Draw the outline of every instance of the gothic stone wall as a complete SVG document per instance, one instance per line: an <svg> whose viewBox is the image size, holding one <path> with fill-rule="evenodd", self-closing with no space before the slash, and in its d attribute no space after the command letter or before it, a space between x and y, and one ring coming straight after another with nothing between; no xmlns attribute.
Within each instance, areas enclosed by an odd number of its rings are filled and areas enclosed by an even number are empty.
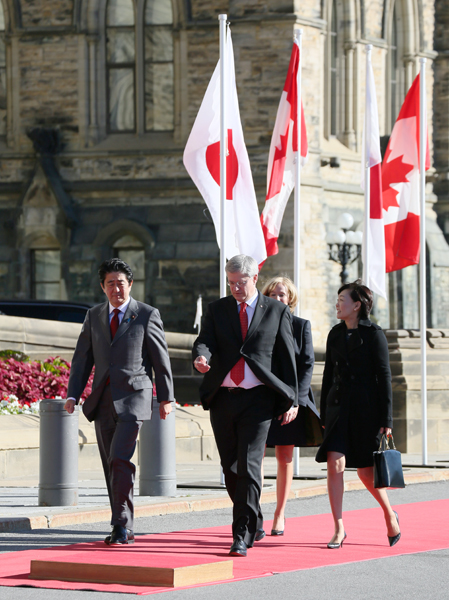
<svg viewBox="0 0 449 600"><path fill-rule="evenodd" d="M7 44L8 70L8 136L0 144L2 159L0 167L0 296L26 297L30 293L29 248L46 221L41 219L38 232L29 221L24 227L24 200L36 173L36 155L26 131L33 127L59 127L65 145L54 161L76 217L74 224L68 220L52 181L41 195L54 197L52 234L62 251L66 295L70 299L97 302L103 298L95 276L98 262L111 255L113 242L123 234L140 235L146 251L146 300L160 308L168 330L191 332L197 294L202 293L205 302L218 297L218 253L213 226L204 214L204 202L184 171L182 151L218 57L218 13L227 12L231 22L242 123L250 156L260 209L264 204L267 156L275 117L288 66L294 23L303 28L303 95L309 142L309 160L302 173L301 204L301 314L312 322L315 345L323 347L328 330L335 322L334 302L341 268L328 260L325 236L343 210L350 210L359 224L363 214L363 198L359 184L364 92L365 42L374 43L373 61L380 112L381 133L386 133L385 44L382 40L382 1L366 5L364 29L358 11L346 13L345 27L353 28L355 37L345 51L350 53L352 67L345 75L353 101L351 143L326 137L325 53L327 24L320 0L290 1L268 0L190 1L190 15L181 1L178 33L181 67L178 71L178 111L174 136L107 136L92 128L92 91L104 73L99 61L102 32L93 30L92 21L77 21L72 0L38 0L21 3L22 26L9 22ZM261 273L261 281L277 273L293 274L293 201L289 201L279 238L280 254L268 259ZM425 1L422 5L422 50L427 51L433 48L434 3ZM428 107L432 115L433 72L430 58L427 70ZM388 307L379 301L378 317L382 325L389 326ZM94 97L98 114L104 110L102 94ZM436 287L446 283L437 271L431 280ZM81 3L81 16L86 6L94 15L94 2ZM96 69L92 70L91 46L96 48ZM341 166L332 169L328 159L338 157ZM349 272L354 279L360 272L356 262ZM39 207L39 193L32 201ZM411 73L416 74L416 56ZM448 318L446 310L439 323ZM441 257L445 247L439 247Z"/></svg>

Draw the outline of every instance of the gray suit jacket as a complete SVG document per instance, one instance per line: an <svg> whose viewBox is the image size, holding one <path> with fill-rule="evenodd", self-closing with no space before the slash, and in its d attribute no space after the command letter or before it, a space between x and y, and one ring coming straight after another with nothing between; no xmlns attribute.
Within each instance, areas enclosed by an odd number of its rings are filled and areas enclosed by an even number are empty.
<svg viewBox="0 0 449 600"><path fill-rule="evenodd" d="M86 400L83 406L83 412L90 421L95 420L95 410L109 376L112 397L117 414L123 420L147 420L151 418L152 407L153 371L154 370L158 401L174 401L172 372L161 318L158 310L146 304L131 299L129 305L113 341L111 341L108 310L109 302L91 308L87 313L75 350L72 362L67 393L67 397L74 397L78 403L94 365L95 372L91 395Z"/></svg>

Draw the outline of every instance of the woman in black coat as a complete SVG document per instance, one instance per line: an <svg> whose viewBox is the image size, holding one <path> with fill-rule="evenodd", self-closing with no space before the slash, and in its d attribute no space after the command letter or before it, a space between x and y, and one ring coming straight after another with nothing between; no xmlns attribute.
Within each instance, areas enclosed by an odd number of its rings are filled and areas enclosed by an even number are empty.
<svg viewBox="0 0 449 600"><path fill-rule="evenodd" d="M316 457L317 462L327 462L329 498L335 526L334 535L328 545L330 549L340 548L346 536L342 518L345 467L356 468L360 479L380 505L384 513L390 546L398 542L400 537L398 516L392 509L385 489L374 489L373 464L373 452L378 449L381 434L390 435L392 430L392 399L391 376L387 340L381 328L368 319L373 303L373 293L359 280L353 283L344 285L339 289L336 306L337 317L343 321L334 327L328 335L325 366L323 376L320 411L324 428L324 439Z"/></svg>
<svg viewBox="0 0 449 600"><path fill-rule="evenodd" d="M274 447L277 461L277 478L276 483L277 505L275 511L271 535L283 535L285 520L284 512L293 477L293 451L294 447L318 446L322 440L320 419L310 385L314 366L314 354L310 321L293 316L293 333L295 348L295 355L298 384L298 415L290 424L282 425L280 419L274 419L269 430L267 441L267 446ZM286 277L279 276L272 279L264 286L262 293L289 306L292 313L298 301L298 293L292 281Z"/></svg>

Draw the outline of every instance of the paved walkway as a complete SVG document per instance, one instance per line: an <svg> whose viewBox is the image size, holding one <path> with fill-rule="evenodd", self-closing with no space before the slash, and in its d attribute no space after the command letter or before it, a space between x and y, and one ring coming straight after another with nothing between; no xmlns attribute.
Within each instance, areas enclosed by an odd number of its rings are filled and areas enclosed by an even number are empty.
<svg viewBox="0 0 449 600"><path fill-rule="evenodd" d="M84 523L109 522L110 516L107 493L102 472L79 472L79 496L78 505L74 507L38 507L38 478L0 480L0 532L53 528ZM219 485L220 469L217 461L177 464L177 491L175 497L160 497L138 496L138 474L136 479L135 516L140 517L211 510L231 506L226 490ZM420 455L410 455L402 454L406 484L449 480L449 455L429 456L428 464L438 466L434 468L420 465L421 459ZM325 465L319 465L311 458L300 458L300 474L302 478L294 480L290 498L308 497L327 494ZM275 481L276 463L274 458L266 457L264 463L265 479L262 503L271 503L276 501ZM346 491L364 489L354 470L348 470L345 475ZM204 483L207 487L196 487Z"/></svg>

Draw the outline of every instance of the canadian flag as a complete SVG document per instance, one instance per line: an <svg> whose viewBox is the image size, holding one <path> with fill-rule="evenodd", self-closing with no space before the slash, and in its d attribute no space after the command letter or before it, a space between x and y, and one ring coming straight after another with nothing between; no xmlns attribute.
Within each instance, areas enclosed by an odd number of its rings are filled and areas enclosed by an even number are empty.
<svg viewBox="0 0 449 600"><path fill-rule="evenodd" d="M370 58L367 59L365 117L363 136L362 167L362 189L366 189L365 170L369 166L369 204L365 203L365 210L369 210L369 221L368 230L364 233L363 244L367 244L366 252L368 260L367 261L365 277L368 287L386 299L385 280L385 238L382 205L382 190L380 138L379 131L378 111L375 86L374 75ZM364 198L368 198L367 193Z"/></svg>
<svg viewBox="0 0 449 600"><path fill-rule="evenodd" d="M420 78L418 73L405 99L390 138L382 166L382 193L385 229L386 271L390 272L402 269L410 265L419 264L420 244L419 161L419 136L420 102L419 94ZM426 148L425 169L430 169L430 160L428 140L426 132Z"/></svg>
<svg viewBox="0 0 449 600"><path fill-rule="evenodd" d="M298 78L300 58L300 50L298 42L294 40L289 67L278 110L270 148L267 175L267 189L266 202L261 216L261 220L268 256L278 254L278 247L277 243L284 211L295 183L295 167L298 150L298 137L297 133L298 117ZM303 107L301 101L301 166L307 161L308 153L307 135Z"/></svg>
<svg viewBox="0 0 449 600"><path fill-rule="evenodd" d="M226 199L225 211L226 229L225 250L227 259L241 253L252 257L260 264L266 260L266 252L248 154L245 145L239 110L235 77L234 56L230 31L228 27L226 49L227 57L227 80L224 85L227 114ZM220 246L220 60L217 65L207 89L185 148L183 159L185 167L204 199L212 217L215 228L218 245Z"/></svg>

